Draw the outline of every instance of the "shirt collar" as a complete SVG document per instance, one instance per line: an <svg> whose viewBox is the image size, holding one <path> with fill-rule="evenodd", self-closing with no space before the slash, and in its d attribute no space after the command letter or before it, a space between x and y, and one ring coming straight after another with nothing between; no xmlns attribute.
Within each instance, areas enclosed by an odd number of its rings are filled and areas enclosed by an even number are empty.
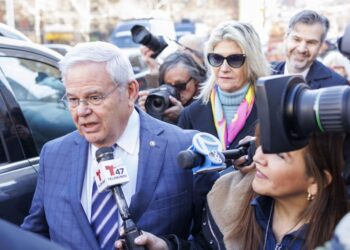
<svg viewBox="0 0 350 250"><path fill-rule="evenodd" d="M140 128L140 120L138 112L134 109L130 117L129 118L127 125L124 130L124 131L121 136L117 139L116 144L121 148L128 153L132 155L138 153L138 148L139 150L138 144ZM95 155L98 148L92 144L91 145L91 150L92 156L94 160L96 159Z"/></svg>
<svg viewBox="0 0 350 250"><path fill-rule="evenodd" d="M284 74L287 75L302 75L305 80L306 78L306 77L310 69L310 67L309 67L302 72L298 73L289 73L288 70L287 63L288 65L287 61L284 68Z"/></svg>
<svg viewBox="0 0 350 250"><path fill-rule="evenodd" d="M129 118L127 125L122 134L117 140L116 142L118 146L128 153L132 155L138 153L138 148L139 150L138 144L140 129L140 118L138 112L134 109L130 117Z"/></svg>

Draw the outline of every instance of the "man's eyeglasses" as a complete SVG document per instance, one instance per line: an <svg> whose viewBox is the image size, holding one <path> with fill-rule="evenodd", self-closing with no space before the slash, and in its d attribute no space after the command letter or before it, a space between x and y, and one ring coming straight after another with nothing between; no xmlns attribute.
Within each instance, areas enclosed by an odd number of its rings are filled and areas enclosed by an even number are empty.
<svg viewBox="0 0 350 250"><path fill-rule="evenodd" d="M94 94L84 99L80 99L75 97L67 97L66 93L62 98L61 100L66 108L74 109L78 107L81 104L79 103L83 103L86 105L90 105L95 106L99 105L109 96L120 86L118 85L115 87L109 92L104 95Z"/></svg>
<svg viewBox="0 0 350 250"><path fill-rule="evenodd" d="M186 90L187 86L187 84L194 78L190 77L186 82L176 82L173 84L168 83L164 83L164 84L171 85L173 87L179 92Z"/></svg>
<svg viewBox="0 0 350 250"><path fill-rule="evenodd" d="M211 66L215 67L219 67L223 64L224 60L226 60L229 66L233 68L239 68L244 64L246 57L246 55L244 54L232 54L226 57L223 56L219 54L213 53L209 53L207 56L208 61Z"/></svg>

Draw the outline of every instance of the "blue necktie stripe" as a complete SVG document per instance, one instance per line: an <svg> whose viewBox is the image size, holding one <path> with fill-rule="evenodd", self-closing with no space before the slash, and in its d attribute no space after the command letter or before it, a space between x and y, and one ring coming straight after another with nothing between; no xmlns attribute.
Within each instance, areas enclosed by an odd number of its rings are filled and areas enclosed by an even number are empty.
<svg viewBox="0 0 350 250"><path fill-rule="evenodd" d="M93 187L92 197L96 197L92 202L91 217L92 219L91 224L101 248L102 249L114 249L114 243L118 236L118 211L116 207L116 203L113 196L110 191L103 192L99 194L97 188L95 181ZM103 203L107 197L107 199L104 205ZM96 193L97 191L97 197Z"/></svg>

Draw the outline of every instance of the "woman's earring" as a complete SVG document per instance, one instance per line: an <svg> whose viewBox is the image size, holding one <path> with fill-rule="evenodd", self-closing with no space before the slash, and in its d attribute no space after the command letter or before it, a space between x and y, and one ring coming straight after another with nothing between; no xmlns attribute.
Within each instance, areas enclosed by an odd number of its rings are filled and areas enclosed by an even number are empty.
<svg viewBox="0 0 350 250"><path fill-rule="evenodd" d="M310 193L308 192L307 200L310 201L312 201L314 198L314 196Z"/></svg>

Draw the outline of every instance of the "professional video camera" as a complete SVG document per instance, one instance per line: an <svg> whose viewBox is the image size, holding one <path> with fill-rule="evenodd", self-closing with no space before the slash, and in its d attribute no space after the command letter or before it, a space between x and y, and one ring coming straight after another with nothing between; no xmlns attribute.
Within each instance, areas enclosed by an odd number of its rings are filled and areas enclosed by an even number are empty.
<svg viewBox="0 0 350 250"><path fill-rule="evenodd" d="M152 116L158 119L162 120L164 119L163 114L166 109L172 106L172 104L169 97L171 96L177 99L180 99L179 94L177 90L173 87L171 85L165 84L159 87L154 89L150 89L150 93L147 98L145 104L146 112Z"/></svg>
<svg viewBox="0 0 350 250"><path fill-rule="evenodd" d="M276 75L278 76L264 77L259 79L257 85L257 98L258 114L261 131L260 136L260 140L264 153L275 153L291 151L304 147L308 142L308 137L311 132L316 131L331 131L350 132L350 86L340 86L311 90L308 85L304 84L304 79L300 76Z"/></svg>
<svg viewBox="0 0 350 250"><path fill-rule="evenodd" d="M157 37L151 34L144 26L140 25L134 25L131 29L132 38L135 43L138 43L143 45L154 51L154 52L151 57L156 58L168 45L168 44L162 36Z"/></svg>

